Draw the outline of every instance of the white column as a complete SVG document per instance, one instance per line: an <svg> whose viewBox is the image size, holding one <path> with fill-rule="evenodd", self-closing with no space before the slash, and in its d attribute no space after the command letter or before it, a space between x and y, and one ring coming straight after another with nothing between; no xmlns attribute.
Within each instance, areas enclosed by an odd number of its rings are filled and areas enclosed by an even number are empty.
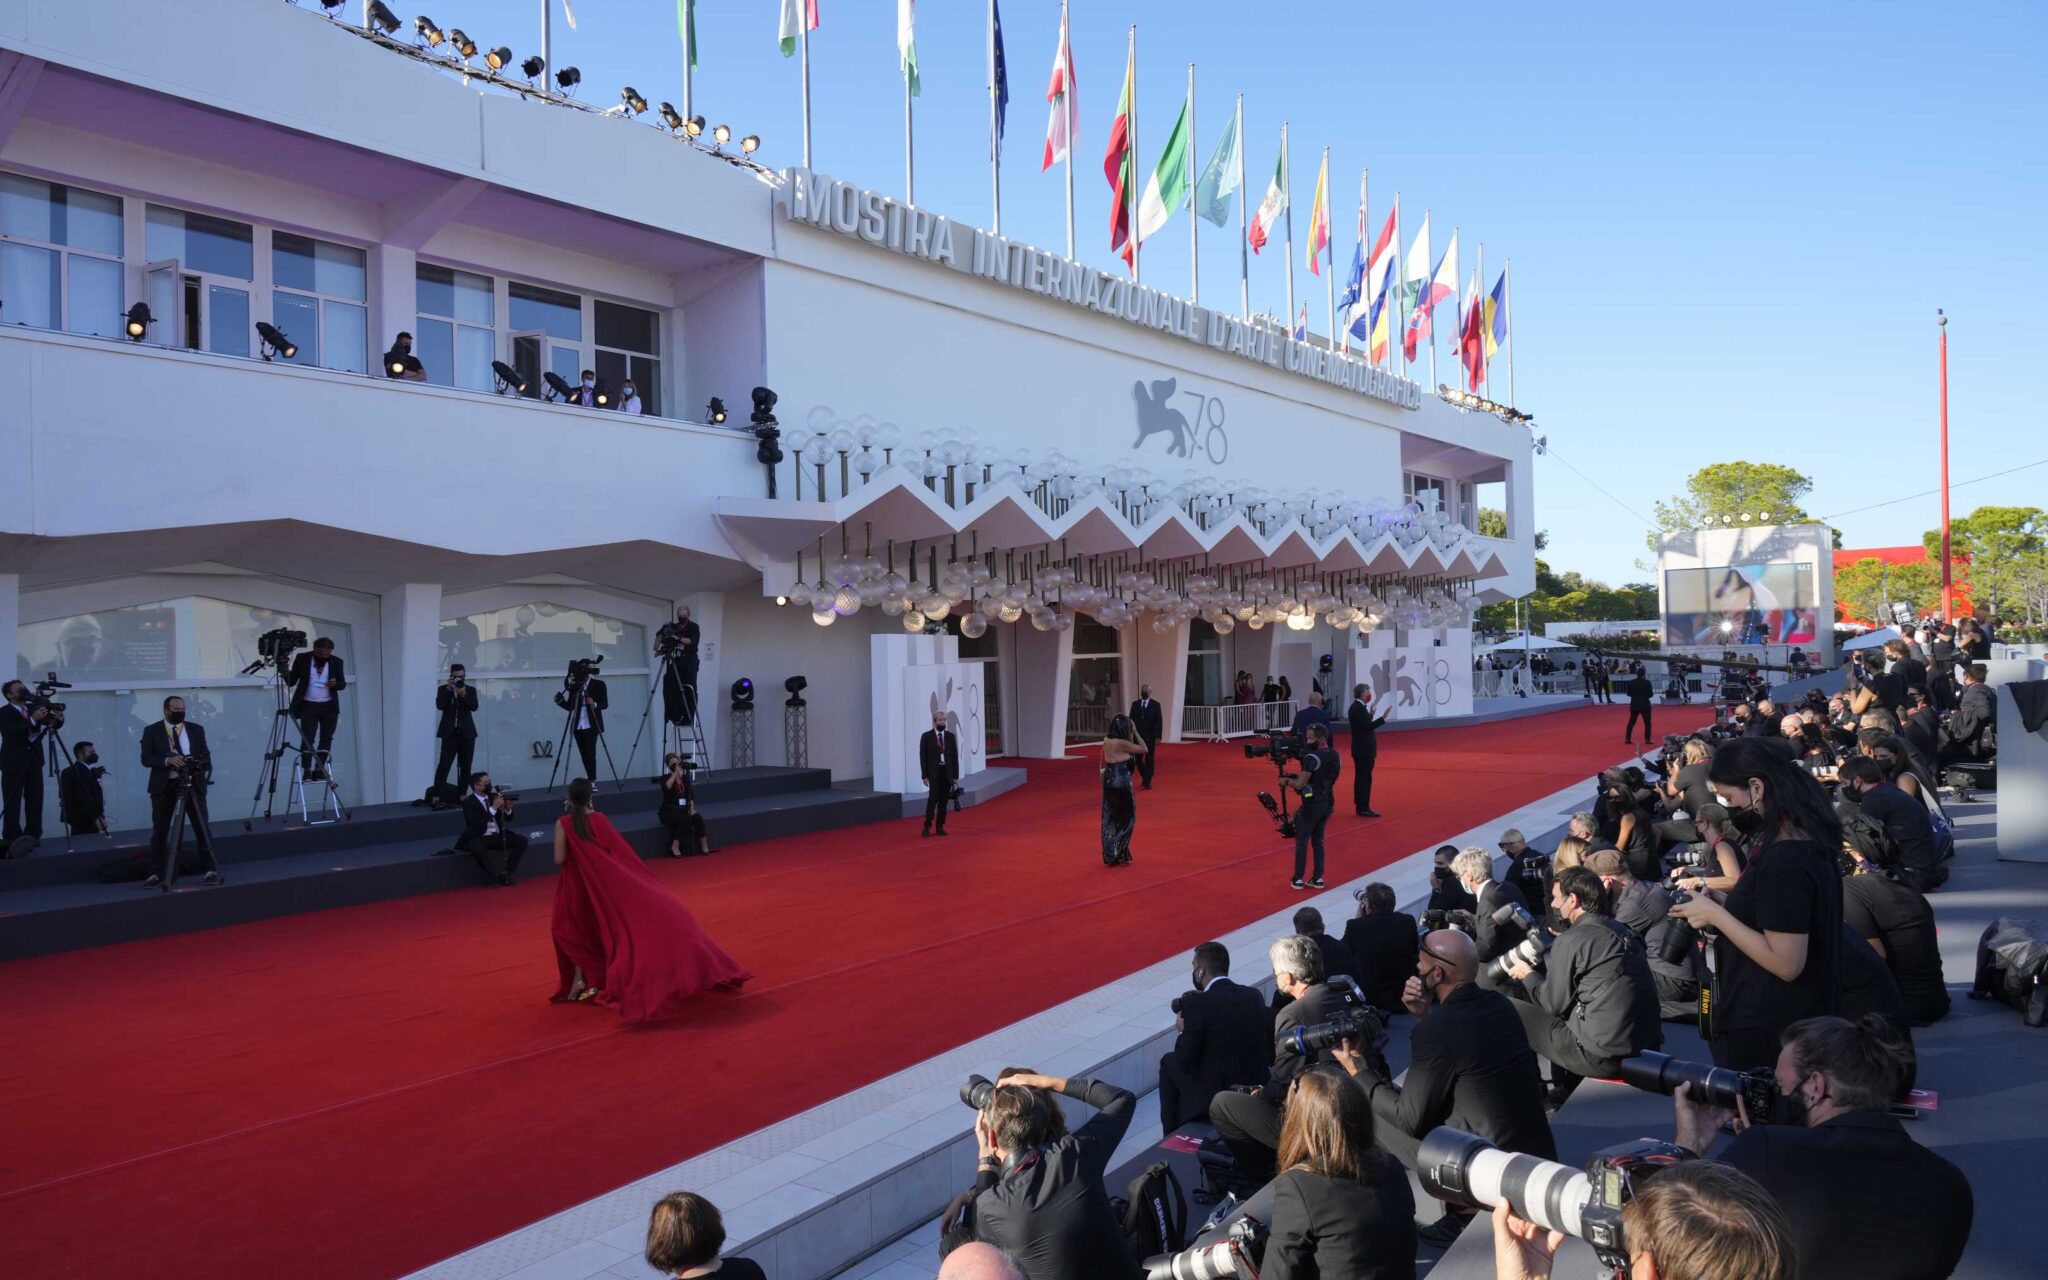
<svg viewBox="0 0 2048 1280"><path fill-rule="evenodd" d="M1015 716L1010 735L1011 752L1023 758L1063 759L1066 710L1073 650L1071 629L1040 632L1029 626L1017 628L1014 651L1015 679L1017 692Z"/></svg>
<svg viewBox="0 0 2048 1280"><path fill-rule="evenodd" d="M416 270L417 256L413 250L384 245L370 247L368 256L371 340L371 355L378 356L389 349L397 332L414 332L417 316Z"/></svg>
<svg viewBox="0 0 2048 1280"><path fill-rule="evenodd" d="M20 580L18 574L0 574L0 662L4 662L4 669L10 676L17 667L19 650L18 631L20 616Z"/></svg>
<svg viewBox="0 0 2048 1280"><path fill-rule="evenodd" d="M1183 622L1165 634L1154 633L1148 615L1132 626L1136 639L1136 679L1127 692L1126 704L1137 701L1141 686L1150 685L1154 699L1159 702L1163 720L1165 742L1181 741L1182 715L1188 657L1189 624Z"/></svg>
<svg viewBox="0 0 2048 1280"><path fill-rule="evenodd" d="M439 750L435 734L438 717L434 704L433 687L446 673L439 671L439 632L442 596L441 584L406 583L382 594L380 615L383 727L382 774L385 798L394 801L421 795L431 781Z"/></svg>

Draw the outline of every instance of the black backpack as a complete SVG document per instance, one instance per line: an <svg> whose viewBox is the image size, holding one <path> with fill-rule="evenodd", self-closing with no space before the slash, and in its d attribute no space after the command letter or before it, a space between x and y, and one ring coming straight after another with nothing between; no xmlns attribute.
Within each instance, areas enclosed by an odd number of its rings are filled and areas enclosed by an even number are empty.
<svg viewBox="0 0 2048 1280"><path fill-rule="evenodd" d="M1139 1260L1181 1252L1187 1245L1187 1200L1177 1177L1166 1162L1158 1162L1148 1166L1129 1184L1123 1201L1114 1203L1119 1208L1123 1231Z"/></svg>
<svg viewBox="0 0 2048 1280"><path fill-rule="evenodd" d="M1987 927L1978 944L1976 973L1970 996L1977 999L1994 998L2021 1012L2025 1025L2037 1027L2048 1024L2048 932L2034 921L2002 916Z"/></svg>

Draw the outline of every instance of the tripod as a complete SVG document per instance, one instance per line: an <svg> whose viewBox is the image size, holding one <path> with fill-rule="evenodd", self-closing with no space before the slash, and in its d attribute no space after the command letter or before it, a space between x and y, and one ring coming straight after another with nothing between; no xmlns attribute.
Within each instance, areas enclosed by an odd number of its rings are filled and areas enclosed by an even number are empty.
<svg viewBox="0 0 2048 1280"><path fill-rule="evenodd" d="M284 757L289 754L293 759L287 791L287 812L295 802L303 823L307 826L332 824L350 817L341 800L330 752L316 752L325 787L316 810L324 815L317 820L310 817L315 808L309 804L306 789L307 742L302 737L295 745L290 739L288 725L292 724L288 685L285 680L285 654L275 658L261 657L242 673L246 675L270 666L275 710L253 793L250 813L245 822L245 831L251 831L260 804L265 822L273 820L276 789Z"/></svg>
<svg viewBox="0 0 2048 1280"><path fill-rule="evenodd" d="M557 695L565 709L565 718L563 728L558 738L546 790L552 791L565 759L582 706L584 692L589 676L581 679L565 680L565 693ZM598 741L615 784L621 782L604 734L599 730Z"/></svg>
<svg viewBox="0 0 2048 1280"><path fill-rule="evenodd" d="M218 886L226 883L218 861L203 802L195 798L194 791L204 787L204 779L191 776L201 767L188 760L184 770L172 779L176 795L166 846L164 869L145 882L145 887L156 887L167 894L178 879L178 860L187 821L191 821L196 847L204 853L208 869L203 874L203 884Z"/></svg>
<svg viewBox="0 0 2048 1280"><path fill-rule="evenodd" d="M62 771L74 761L68 745L63 742L61 734L61 721L48 726L44 737L45 763L47 774L55 783L59 793L60 821L64 821L65 816L62 810ZM66 820L66 852L73 851L70 823ZM105 835L105 821L104 816L100 819L101 833Z"/></svg>
<svg viewBox="0 0 2048 1280"><path fill-rule="evenodd" d="M695 686L683 680L678 659L672 651L661 655L661 666L656 679L651 683L648 697L628 755L629 769L637 754L637 748L651 716L652 705L657 695L666 693L672 686L680 697L685 721L680 723L669 720L665 712L662 731L662 757L673 752L704 767L710 766L705 740L702 733Z"/></svg>

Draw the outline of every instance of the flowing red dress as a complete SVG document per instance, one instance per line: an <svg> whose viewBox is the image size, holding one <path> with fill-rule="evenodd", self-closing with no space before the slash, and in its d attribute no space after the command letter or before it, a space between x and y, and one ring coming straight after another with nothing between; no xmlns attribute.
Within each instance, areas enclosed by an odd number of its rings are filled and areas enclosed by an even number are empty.
<svg viewBox="0 0 2048 1280"><path fill-rule="evenodd" d="M559 819L567 841L567 857L558 877L551 926L561 983L553 1000L569 1000L579 968L586 984L601 991L594 1000L633 1022L658 1019L679 1013L689 998L715 986L734 990L753 976L706 935L692 914L643 863L603 814L589 813L590 839L578 835L571 817Z"/></svg>

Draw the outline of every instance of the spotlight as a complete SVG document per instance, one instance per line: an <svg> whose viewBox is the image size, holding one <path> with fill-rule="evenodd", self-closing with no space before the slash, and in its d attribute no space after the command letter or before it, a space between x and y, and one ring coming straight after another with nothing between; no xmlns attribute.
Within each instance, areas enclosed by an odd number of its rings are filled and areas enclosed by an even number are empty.
<svg viewBox="0 0 2048 1280"><path fill-rule="evenodd" d="M775 602L778 608L786 607L790 601L790 597L779 593L775 598Z"/></svg>
<svg viewBox="0 0 2048 1280"><path fill-rule="evenodd" d="M707 421L712 424L722 424L726 421L727 415L726 410L721 398L717 397L711 397L706 411Z"/></svg>
<svg viewBox="0 0 2048 1280"><path fill-rule="evenodd" d="M784 685L785 691L790 695L785 704L790 707L801 707L807 705L801 694L807 687L807 679L800 674L786 679Z"/></svg>
<svg viewBox="0 0 2048 1280"><path fill-rule="evenodd" d="M729 141L731 136L730 128L725 124L721 123L713 127L712 131L714 139L717 144L722 145Z"/></svg>
<svg viewBox="0 0 2048 1280"><path fill-rule="evenodd" d="M686 123L671 103L665 101L659 104L659 114L665 128L672 132L679 133L684 129Z"/></svg>
<svg viewBox="0 0 2048 1280"><path fill-rule="evenodd" d="M494 71L502 70L512 62L513 56L509 47L502 46L491 50L484 56L487 66Z"/></svg>
<svg viewBox="0 0 2048 1280"><path fill-rule="evenodd" d="M741 149L748 154L752 154L757 150L760 144L760 137L755 134L749 134L741 140Z"/></svg>
<svg viewBox="0 0 2048 1280"><path fill-rule="evenodd" d="M560 90L566 94L572 91L579 84L581 79L580 70L573 66L562 69L556 73L555 78Z"/></svg>
<svg viewBox="0 0 2048 1280"><path fill-rule="evenodd" d="M525 59L521 65L522 72L529 81L537 81L542 75L546 67L545 61L536 54Z"/></svg>
<svg viewBox="0 0 2048 1280"><path fill-rule="evenodd" d="M255 326L261 340L261 356L266 362L271 360L273 353L281 355L288 361L295 359L298 349L283 332L270 323L258 321Z"/></svg>
<svg viewBox="0 0 2048 1280"><path fill-rule="evenodd" d="M321 7L325 10L330 12L342 6L346 0L320 0Z"/></svg>
<svg viewBox="0 0 2048 1280"><path fill-rule="evenodd" d="M137 302L126 311L125 333L134 341L139 342L146 336L147 327L154 322L150 309L145 302Z"/></svg>
<svg viewBox="0 0 2048 1280"><path fill-rule="evenodd" d="M400 19L380 0L372 0L368 7L368 18L371 25L382 30L384 34L389 35L396 32L401 25Z"/></svg>
<svg viewBox="0 0 2048 1280"><path fill-rule="evenodd" d="M450 29L446 34L447 41L461 58L466 60L476 55L478 47L475 41L460 29Z"/></svg>
<svg viewBox="0 0 2048 1280"><path fill-rule="evenodd" d="M601 408L607 406L609 401L608 393L600 390L595 396L596 406Z"/></svg>
<svg viewBox="0 0 2048 1280"><path fill-rule="evenodd" d="M732 709L736 711L751 709L755 695L753 681L744 677L731 684L730 697Z"/></svg>
<svg viewBox="0 0 2048 1280"><path fill-rule="evenodd" d="M621 93L622 103L631 114L636 115L644 113L648 108L647 100L629 85L622 88Z"/></svg>
<svg viewBox="0 0 2048 1280"><path fill-rule="evenodd" d="M550 402L556 399L568 400L573 397L574 389L558 374L550 370L543 373L542 378L548 390L546 397Z"/></svg>
<svg viewBox="0 0 2048 1280"><path fill-rule="evenodd" d="M706 128L704 116L698 115L690 118L685 125L685 130L692 139L700 137Z"/></svg>
<svg viewBox="0 0 2048 1280"><path fill-rule="evenodd" d="M445 40L445 34L427 15L421 15L415 18L414 28L417 36L428 48L439 47Z"/></svg>
<svg viewBox="0 0 2048 1280"><path fill-rule="evenodd" d="M753 413L752 421L757 425L774 423L773 411L778 401L778 395L769 388L758 386L752 390Z"/></svg>
<svg viewBox="0 0 2048 1280"><path fill-rule="evenodd" d="M500 394L512 393L525 394L528 384L512 366L504 362L493 360L491 365Z"/></svg>

